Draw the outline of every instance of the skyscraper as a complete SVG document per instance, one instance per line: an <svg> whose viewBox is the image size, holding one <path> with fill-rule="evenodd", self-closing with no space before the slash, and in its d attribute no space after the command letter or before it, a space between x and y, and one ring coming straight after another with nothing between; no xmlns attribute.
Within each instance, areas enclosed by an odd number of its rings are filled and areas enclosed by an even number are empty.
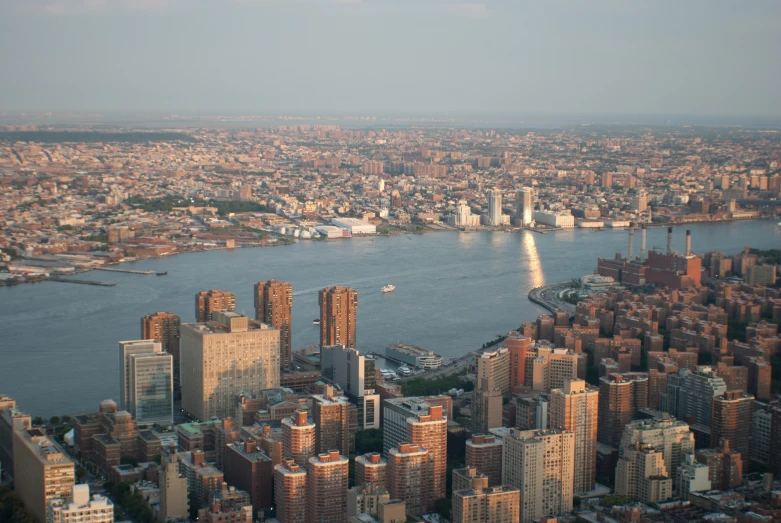
<svg viewBox="0 0 781 523"><path fill-rule="evenodd" d="M510 359L510 390L512 391L514 387L525 384L527 354L531 349L532 339L516 331L511 331L503 344L508 351Z"/></svg>
<svg viewBox="0 0 781 523"><path fill-rule="evenodd" d="M388 455L388 490L392 499L399 499L405 501L407 514L411 516L417 516L427 513L432 505L432 464L428 450L415 444L403 443L397 448L391 449Z"/></svg>
<svg viewBox="0 0 781 523"><path fill-rule="evenodd" d="M662 454L651 445L638 442L632 446L625 448L616 468L616 494L648 503L665 501L672 496L673 481L668 472Z"/></svg>
<svg viewBox="0 0 781 523"><path fill-rule="evenodd" d="M558 515L573 510L574 453L575 436L573 432L556 430L537 431L533 430L522 431L512 428L503 440L504 447L503 464L503 484L520 488L520 523L532 523L544 515Z"/></svg>
<svg viewBox="0 0 781 523"><path fill-rule="evenodd" d="M518 219L518 225L522 227L526 227L531 225L533 220L534 190L528 187L524 187L516 191L516 211Z"/></svg>
<svg viewBox="0 0 781 523"><path fill-rule="evenodd" d="M179 470L178 453L172 452L168 458L164 458L160 468L159 476L160 500L160 518L165 521L183 519L187 518L189 514L189 507L187 479Z"/></svg>
<svg viewBox="0 0 781 523"><path fill-rule="evenodd" d="M9 477L13 477L13 452L14 432L18 430L25 430L31 428L31 416L17 409L15 400L6 396L0 395L0 468L0 481L5 474Z"/></svg>
<svg viewBox="0 0 781 523"><path fill-rule="evenodd" d="M771 428L769 442L769 449L777 449L781 448L781 407L774 407L771 412ZM770 470L773 474L781 476L781 453L770 450L769 462Z"/></svg>
<svg viewBox="0 0 781 523"><path fill-rule="evenodd" d="M280 523L307 523L306 514L307 503L306 496L306 470L290 459L286 459L275 467L274 480L274 498L277 509L276 516Z"/></svg>
<svg viewBox="0 0 781 523"><path fill-rule="evenodd" d="M364 487L381 487L385 488L387 484L387 462L383 459L379 453L368 453L355 458L355 482L357 486Z"/></svg>
<svg viewBox="0 0 781 523"><path fill-rule="evenodd" d="M214 311L213 315L214 321L207 323L186 324L182 326L181 354L183 409L197 419L207 420L214 416L221 418L232 416L234 409L234 397L240 392L257 393L266 389L278 388L280 381L279 348L279 331L234 312Z"/></svg>
<svg viewBox="0 0 781 523"><path fill-rule="evenodd" d="M495 227L502 225L502 194L500 190L494 188L487 191L486 196L488 200L488 225Z"/></svg>
<svg viewBox="0 0 781 523"><path fill-rule="evenodd" d="M263 281L254 285L254 301L257 321L268 324L280 331L280 361L283 369L292 369L292 314L293 292L292 285L286 282L280 282L275 280Z"/></svg>
<svg viewBox="0 0 781 523"><path fill-rule="evenodd" d="M196 322L201 323L212 320L212 313L219 310L228 311L235 311L235 295L229 292L224 292L218 289L213 289L208 291L202 291L195 295L195 316Z"/></svg>
<svg viewBox="0 0 781 523"><path fill-rule="evenodd" d="M310 458L307 469L306 502L306 521L324 523L344 523L346 511L346 496L348 488L348 474L349 460L335 450Z"/></svg>
<svg viewBox="0 0 781 523"><path fill-rule="evenodd" d="M598 399L599 393L597 389L587 388L585 381L581 380L570 380L564 384L564 389L554 389L551 394L549 422L551 428L571 431L575 434L574 483L574 494L581 494L593 490L596 476L596 455L598 412Z"/></svg>
<svg viewBox="0 0 781 523"><path fill-rule="evenodd" d="M350 348L356 348L356 314L358 306L358 293L352 289L339 286L324 289L319 292L320 312L320 346L325 347L340 345Z"/></svg>
<svg viewBox="0 0 781 523"><path fill-rule="evenodd" d="M474 477L466 489L453 489L452 500L452 523L515 523L519 521L520 515L520 490L510 486L501 486L489 487L485 477Z"/></svg>
<svg viewBox="0 0 781 523"><path fill-rule="evenodd" d="M173 426L173 362L171 354L162 352L157 353L131 354L128 358L128 373L130 377L130 394L126 408L139 424L158 424L164 426Z"/></svg>
<svg viewBox="0 0 781 523"><path fill-rule="evenodd" d="M267 454L260 449L255 439L249 439L243 442L235 442L226 445L223 468L225 481L234 486L249 493L252 506L254 511L270 508L273 503L273 485L274 468L272 460Z"/></svg>
<svg viewBox="0 0 781 523"><path fill-rule="evenodd" d="M754 405L754 397L739 390L734 390L713 398L711 425L711 446L716 447L722 440L728 440L730 447L739 452L749 461L751 454L751 447Z"/></svg>
<svg viewBox="0 0 781 523"><path fill-rule="evenodd" d="M624 374L611 374L600 378L599 398L598 441L604 444L615 448L619 447L625 425L631 421L638 410L648 406L648 376L644 373L626 373Z"/></svg>
<svg viewBox="0 0 781 523"><path fill-rule="evenodd" d="M483 474L488 478L488 486L494 486L501 485L502 481L502 455L503 447L502 440L497 438L493 435L483 434L473 434L472 438L466 441L465 456L465 462L467 467L471 467Z"/></svg>
<svg viewBox="0 0 781 523"><path fill-rule="evenodd" d="M476 355L476 368L475 385L479 386L483 385L482 378L488 378L491 383L490 388L499 390L501 394L511 392L510 385L511 381L510 377L511 367L511 354L507 348L503 347L499 349L490 351L484 351Z"/></svg>
<svg viewBox="0 0 781 523"><path fill-rule="evenodd" d="M172 355L173 361L173 378L174 398L181 399L180 365L179 367L180 355L181 322L179 317L175 314L167 312L156 312L152 314L148 314L141 319L141 338L145 340L155 340L162 344L163 351Z"/></svg>
<svg viewBox="0 0 781 523"><path fill-rule="evenodd" d="M714 398L722 395L728 390L723 378L717 375L711 367L700 365L695 373L687 369L680 369L677 374L670 374L667 379L667 388L665 393L660 396L660 408L666 404L666 412L679 419L686 419L693 418L697 424L709 427L711 423L712 403Z"/></svg>
<svg viewBox="0 0 781 523"><path fill-rule="evenodd" d="M326 382L339 386L346 396L357 408L359 426L361 430L380 428L380 418L379 414L380 398L375 392L375 380L374 376L375 360L366 356L353 348L348 348L341 345L337 345L329 347L320 347L322 377Z"/></svg>
<svg viewBox="0 0 781 523"><path fill-rule="evenodd" d="M472 431L477 434L486 433L491 429L502 426L502 416L503 396L499 389L491 387L489 378L483 377L481 385L475 388L472 392Z"/></svg>
<svg viewBox="0 0 781 523"><path fill-rule="evenodd" d="M695 454L696 460L708 466L709 470L709 477L713 489L722 490L730 490L742 485L743 459L740 453L730 448L729 440L723 440L714 448L696 450ZM778 452L774 452L770 455L778 455Z"/></svg>
<svg viewBox="0 0 781 523"><path fill-rule="evenodd" d="M161 343L157 341L141 340L119 341L120 393L121 408L128 411L139 423L157 423L163 425L173 425L173 360L171 355L163 351Z"/></svg>
<svg viewBox="0 0 781 523"><path fill-rule="evenodd" d="M412 444L428 450L432 468L430 500L432 509L435 501L446 496L447 443L447 418L443 415L442 406L435 406L431 405L427 414L419 414L415 417L406 419L408 440Z"/></svg>
<svg viewBox="0 0 781 523"><path fill-rule="evenodd" d="M327 386L324 394L313 395L313 420L315 425L316 443L316 449L318 453L324 453L333 450L337 450L343 455L348 455L352 452L354 445L354 435L351 430L350 415L350 409L356 409L345 396L334 396L332 387Z"/></svg>
<svg viewBox="0 0 781 523"><path fill-rule="evenodd" d="M291 417L283 419L281 423L283 438L283 457L294 460L300 467L305 467L309 459L315 455L316 445L316 428L315 424L309 421L306 411L296 410Z"/></svg>
<svg viewBox="0 0 781 523"><path fill-rule="evenodd" d="M621 441L619 453L622 457L629 450L640 450L638 444L648 446L661 454L668 478L672 480L676 477L677 471L685 455L694 453L695 447L695 440L688 424L662 414L657 418L633 421L626 425Z"/></svg>
<svg viewBox="0 0 781 523"><path fill-rule="evenodd" d="M75 483L75 467L73 462L54 440L50 439L41 428L14 431L13 455L15 490L28 512L41 522L46 521L49 502L56 498L68 498Z"/></svg>

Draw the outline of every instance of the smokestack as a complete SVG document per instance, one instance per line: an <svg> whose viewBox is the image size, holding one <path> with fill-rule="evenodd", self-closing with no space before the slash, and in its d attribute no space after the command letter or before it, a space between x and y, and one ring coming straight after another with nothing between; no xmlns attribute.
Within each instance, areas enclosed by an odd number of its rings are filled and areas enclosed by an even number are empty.
<svg viewBox="0 0 781 523"><path fill-rule="evenodd" d="M644 258L646 257L646 229L645 224L642 225L641 234L641 257Z"/></svg>
<svg viewBox="0 0 781 523"><path fill-rule="evenodd" d="M672 237L673 229L672 227L668 227L667 244L667 255L672 254Z"/></svg>
<svg viewBox="0 0 781 523"><path fill-rule="evenodd" d="M685 253L687 257L691 255L691 232L690 230L686 230L686 249Z"/></svg>
<svg viewBox="0 0 781 523"><path fill-rule="evenodd" d="M633 255L633 253L634 229L630 228L628 234L628 260L632 261L631 260Z"/></svg>

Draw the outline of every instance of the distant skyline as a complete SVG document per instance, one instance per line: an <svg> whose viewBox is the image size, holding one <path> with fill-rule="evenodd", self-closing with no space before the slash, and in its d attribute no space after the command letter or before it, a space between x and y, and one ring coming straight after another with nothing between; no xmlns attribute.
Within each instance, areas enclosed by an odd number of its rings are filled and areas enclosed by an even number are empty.
<svg viewBox="0 0 781 523"><path fill-rule="evenodd" d="M781 3L776 0L729 1L725 0L660 0L652 2L551 0L547 1L489 0L478 2L447 0L0 0L0 112L36 111L344 115L468 115L516 118L525 115L635 115L639 118L684 115L781 118L781 63L777 55L781 47Z"/></svg>

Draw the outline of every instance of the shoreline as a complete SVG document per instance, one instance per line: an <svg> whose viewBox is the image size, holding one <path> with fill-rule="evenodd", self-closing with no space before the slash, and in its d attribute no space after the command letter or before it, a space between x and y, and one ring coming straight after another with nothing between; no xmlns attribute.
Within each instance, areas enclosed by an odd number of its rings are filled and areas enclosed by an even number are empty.
<svg viewBox="0 0 781 523"><path fill-rule="evenodd" d="M508 233L525 232L556 232L568 230L580 230L594 233L594 229L577 227L567 228L547 228L536 230L525 228L487 228L464 230L452 228L428 229L421 231L407 231L395 230L389 233L372 235L359 235L346 238L330 239L326 238L307 240L317 242L340 241L351 240L355 238L368 238L389 237L407 235L423 235L431 233L469 233L502 232ZM289 246L301 243L301 238L291 238L284 241L268 242L263 244L239 245L232 247L218 246L211 248L199 248L156 255L128 258L119 261L105 263L100 267L118 267L124 264L164 258L187 254L240 249ZM33 279L13 280L0 280L0 287L51 281L61 278L91 272L99 269L99 267L77 269L67 273L60 273L44 277L33 276ZM647 224L647 229L682 226L694 224L723 224L735 222L774 220L779 218L765 216L763 217L717 220L704 220L681 223L676 222ZM625 231L632 227L606 228L598 231ZM533 299L530 292L529 300L547 309L546 305Z"/></svg>

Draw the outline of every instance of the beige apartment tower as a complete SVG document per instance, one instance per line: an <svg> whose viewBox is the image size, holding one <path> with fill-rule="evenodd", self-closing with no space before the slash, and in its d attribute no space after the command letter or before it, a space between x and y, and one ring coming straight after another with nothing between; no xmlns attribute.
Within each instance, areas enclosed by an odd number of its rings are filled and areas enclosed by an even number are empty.
<svg viewBox="0 0 781 523"><path fill-rule="evenodd" d="M432 465L430 489L430 508L433 508L434 501L446 497L447 442L447 419L443 415L442 406L431 405L427 414L419 414L415 417L407 419L407 433L410 443L428 451Z"/></svg>
<svg viewBox="0 0 781 523"><path fill-rule="evenodd" d="M549 424L551 429L559 429L573 432L575 437L574 486L574 494L582 494L594 490L596 474L596 454L598 415L598 402L599 390L588 388L584 380L568 380L565 384L563 389L554 389L551 394Z"/></svg>
<svg viewBox="0 0 781 523"><path fill-rule="evenodd" d="M240 391L255 394L266 389L279 388L280 380L279 349L279 331L234 312L214 311L213 316L214 320L207 323L186 324L182 326L181 355L183 409L198 420L204 421L214 417L223 418L232 416L234 411L234 398Z"/></svg>
<svg viewBox="0 0 781 523"><path fill-rule="evenodd" d="M301 467L306 467L309 459L315 455L316 445L316 428L315 424L309 421L306 411L296 410L291 417L283 419L281 423L283 438L283 457L291 459Z"/></svg>
<svg viewBox="0 0 781 523"><path fill-rule="evenodd" d="M291 459L286 459L274 468L274 498L277 510L276 517L281 523L307 523L306 515L307 503L307 471Z"/></svg>
<svg viewBox="0 0 781 523"><path fill-rule="evenodd" d="M356 314L358 306L358 292L352 289L339 286L324 289L319 292L320 312L320 326L321 332L320 345L326 347L337 345L342 345L348 348L356 348Z"/></svg>
<svg viewBox="0 0 781 523"><path fill-rule="evenodd" d="M498 389L501 394L512 392L510 386L511 360L511 355L509 350L505 347L492 351L485 351L476 355L476 371L475 382L476 388L485 387L485 390L494 389ZM484 385L486 381L490 385Z"/></svg>
<svg viewBox="0 0 781 523"><path fill-rule="evenodd" d="M520 490L514 487L506 486L487 487L487 479L483 476L476 476L462 489L453 488L452 501L452 523L515 523L519 521L520 513Z"/></svg>
<svg viewBox="0 0 781 523"><path fill-rule="evenodd" d="M306 522L335 523L344 523L346 516L346 498L348 487L348 472L349 460L345 457L340 455L338 451L334 450L327 453L322 453L314 457L310 458L307 469L306 502Z"/></svg>
<svg viewBox="0 0 781 523"><path fill-rule="evenodd" d="M503 466L503 484L520 489L520 523L532 523L544 515L557 515L572 511L573 505L575 435L571 431L549 430L543 431L510 429L509 434L503 440L504 447Z"/></svg>
<svg viewBox="0 0 781 523"><path fill-rule="evenodd" d="M208 291L202 291L195 295L195 318L197 323L204 323L212 320L213 311L235 311L236 302L234 293L224 292L218 289L213 289Z"/></svg>
<svg viewBox="0 0 781 523"><path fill-rule="evenodd" d="M355 458L355 480L356 486L368 488L371 487L387 487L387 462L383 459L379 453L368 453Z"/></svg>
<svg viewBox="0 0 781 523"><path fill-rule="evenodd" d="M47 436L43 430L36 428L14 431L13 456L15 490L28 512L40 522L46 522L49 503L56 498L69 498L75 483L75 470L74 463L54 441Z"/></svg>
<svg viewBox="0 0 781 523"><path fill-rule="evenodd" d="M283 369L288 370L292 369L292 315L293 289L291 284L274 280L264 281L254 285L254 301L257 321L268 324L280 331L280 361Z"/></svg>
<svg viewBox="0 0 781 523"><path fill-rule="evenodd" d="M473 424L472 429L473 433L487 433L490 429L497 428L502 426L502 417L503 399L502 392L497 388L491 388L492 380L483 376L481 384L472 391L472 418Z"/></svg>
<svg viewBox="0 0 781 523"><path fill-rule="evenodd" d="M432 505L432 490L431 486L432 470L432 464L429 451L415 444L403 443L397 448L391 449L388 454L388 489L391 499L399 499L405 501L407 515L416 516L427 513Z"/></svg>
<svg viewBox="0 0 781 523"><path fill-rule="evenodd" d="M619 460L616 469L616 494L638 500L646 503L666 501L672 496L673 481L668 474L663 454L648 444L636 443L634 447L623 449L623 454Z"/></svg>
<svg viewBox="0 0 781 523"><path fill-rule="evenodd" d="M160 508L158 521L163 522L170 520L187 519L189 515L188 485L186 476L180 473L178 454L173 451L168 458L164 458L160 468L159 476L160 502Z"/></svg>

